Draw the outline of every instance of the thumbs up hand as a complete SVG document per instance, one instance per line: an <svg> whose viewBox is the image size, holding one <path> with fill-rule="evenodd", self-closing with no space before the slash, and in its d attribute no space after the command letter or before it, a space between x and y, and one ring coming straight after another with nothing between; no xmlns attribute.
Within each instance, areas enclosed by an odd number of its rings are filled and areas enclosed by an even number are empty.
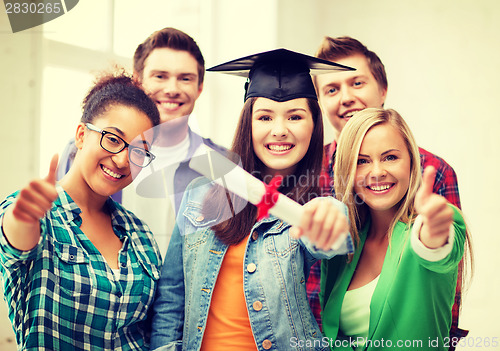
<svg viewBox="0 0 500 351"><path fill-rule="evenodd" d="M20 221L33 224L38 222L52 206L52 202L57 198L57 192L55 187L57 166L58 160L58 155L56 154L52 158L48 175L45 178L33 180L25 187L21 190L13 209L14 218Z"/></svg>
<svg viewBox="0 0 500 351"><path fill-rule="evenodd" d="M36 246L40 238L40 226L39 221L51 207L58 195L55 187L56 179L56 173L58 161L58 155L54 155L51 161L48 175L44 178L31 181L28 185L21 190L13 206L9 206L2 219L2 229L4 234L11 245L19 250L26 251L30 250Z"/></svg>
<svg viewBox="0 0 500 351"><path fill-rule="evenodd" d="M429 248L434 249L442 246L447 242L449 234L450 227L453 221L453 211L448 205L448 201L442 196L432 193L433 186L436 175L436 169L431 166L425 168L423 176L423 181L421 186L417 192L415 199L415 209L423 218L423 224L420 230L420 241Z"/></svg>

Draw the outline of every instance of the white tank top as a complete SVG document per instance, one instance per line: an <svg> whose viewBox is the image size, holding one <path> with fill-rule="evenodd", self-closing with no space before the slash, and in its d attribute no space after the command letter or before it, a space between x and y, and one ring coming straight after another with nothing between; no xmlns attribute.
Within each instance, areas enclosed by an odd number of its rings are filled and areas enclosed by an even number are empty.
<svg viewBox="0 0 500 351"><path fill-rule="evenodd" d="M347 336L349 336L355 339L359 338L364 340L356 345L360 350L364 345L367 337L368 337L370 314L370 305L373 294L378 282L379 276L377 276L374 280L363 286L346 292L342 305L340 315L340 330Z"/></svg>

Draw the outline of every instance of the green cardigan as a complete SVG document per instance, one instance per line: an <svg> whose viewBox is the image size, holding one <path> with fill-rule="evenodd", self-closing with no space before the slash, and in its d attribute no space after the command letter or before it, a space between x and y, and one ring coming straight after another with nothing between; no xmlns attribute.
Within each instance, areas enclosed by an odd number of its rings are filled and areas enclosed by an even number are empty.
<svg viewBox="0 0 500 351"><path fill-rule="evenodd" d="M465 231L464 220L454 206L454 221L455 237L451 253L443 259L435 262L426 261L415 253L410 242L410 231L405 223L398 222L394 230L384 261L381 273L370 304L370 317L368 338L364 350L400 349L415 350L446 350L451 342L448 337L451 324L451 312L454 299L457 280L457 267L464 253ZM333 350L352 350L349 341L356 340L345 336L339 331L340 311L344 297L354 272L364 245L369 227L368 222L360 232L360 242L350 263L346 261L346 256L337 256L330 260L323 260L322 265L320 302L323 308L322 317L324 334Z"/></svg>

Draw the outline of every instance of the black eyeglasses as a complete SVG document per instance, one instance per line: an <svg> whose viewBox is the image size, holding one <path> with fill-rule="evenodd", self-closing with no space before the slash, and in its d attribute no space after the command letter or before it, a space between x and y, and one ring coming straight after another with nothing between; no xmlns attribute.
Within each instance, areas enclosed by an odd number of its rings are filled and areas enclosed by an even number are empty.
<svg viewBox="0 0 500 351"><path fill-rule="evenodd" d="M155 159L154 155L143 147L133 146L128 143L117 135L111 132L100 129L90 123L86 123L86 127L90 130L101 133L100 146L105 150L109 152L114 154L118 154L126 148L128 148L129 153L128 153L130 162L137 166L142 168L146 167Z"/></svg>

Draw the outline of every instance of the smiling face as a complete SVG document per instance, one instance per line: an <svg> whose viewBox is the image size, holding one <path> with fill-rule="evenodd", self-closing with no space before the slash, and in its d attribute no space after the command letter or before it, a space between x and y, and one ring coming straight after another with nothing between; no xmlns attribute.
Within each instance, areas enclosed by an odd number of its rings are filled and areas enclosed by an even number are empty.
<svg viewBox="0 0 500 351"><path fill-rule="evenodd" d="M411 166L411 158L405 142L398 130L388 123L384 123L372 127L366 134L362 142L358 157L354 189L355 193L367 204L371 213L386 213L392 217L397 211L397 206L408 190L410 180Z"/></svg>
<svg viewBox="0 0 500 351"><path fill-rule="evenodd" d="M141 81L144 89L150 96L156 104L159 110L162 123L191 114L194 108L196 100L202 92L203 84L199 84L198 64L194 57L188 52L166 48L155 48L145 61L144 68Z"/></svg>
<svg viewBox="0 0 500 351"><path fill-rule="evenodd" d="M75 141L78 151L75 161L79 166L74 167L80 175L78 179L95 193L102 196L109 196L122 189L132 182L132 178L128 153L128 147L117 154L113 154L103 149L100 145L101 133L88 129L82 122L78 127ZM141 134L145 133L154 126L146 114L132 107L121 105L110 105L103 114L93 119L92 124L99 129L113 133L134 146L147 148L151 141L135 137Z"/></svg>
<svg viewBox="0 0 500 351"><path fill-rule="evenodd" d="M308 150L314 126L313 118L306 99L302 98L282 102L278 102L265 98L257 98L253 106L252 119L252 141L253 149L256 155L267 168L267 174L273 174L278 173L284 175L288 175L293 173L297 164L300 162Z"/></svg>
<svg viewBox="0 0 500 351"><path fill-rule="evenodd" d="M355 68L355 71L349 71L321 74L316 77L316 85L320 104L324 113L325 113L335 130L337 139L344 126L354 113L369 107L379 108L383 106L386 96L386 89L381 88L371 72L366 57L360 54L334 60L337 63Z"/></svg>

